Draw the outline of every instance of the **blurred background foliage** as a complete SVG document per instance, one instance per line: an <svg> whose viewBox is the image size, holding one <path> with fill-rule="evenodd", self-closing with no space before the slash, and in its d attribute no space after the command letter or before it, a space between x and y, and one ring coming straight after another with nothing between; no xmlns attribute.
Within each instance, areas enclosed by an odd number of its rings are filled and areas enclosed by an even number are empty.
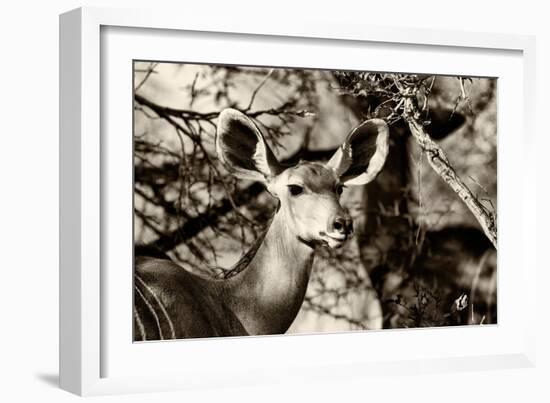
<svg viewBox="0 0 550 403"><path fill-rule="evenodd" d="M370 117L384 118L390 126L391 147L386 166L376 180L364 187L346 189L341 200L354 218L357 236L339 251L318 251L305 302L289 332L309 332L496 323L496 251L465 204L429 165L427 153L415 142L404 119L404 90L419 109L414 117L445 152L453 169L496 222L497 164L496 79L360 72L220 66L166 63L134 62L134 161L135 165L134 238L138 247L165 253L187 269L206 276L228 277L232 267L267 227L276 203L260 184L235 179L219 164L214 147L217 116L226 107L237 108L256 120L280 161L327 160L355 125Z"/></svg>

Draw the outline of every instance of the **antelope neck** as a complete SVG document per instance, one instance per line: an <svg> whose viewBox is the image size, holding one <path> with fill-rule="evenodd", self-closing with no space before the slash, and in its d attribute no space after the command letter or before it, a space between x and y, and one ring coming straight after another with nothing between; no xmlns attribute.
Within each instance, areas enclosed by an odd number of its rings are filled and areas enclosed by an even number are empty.
<svg viewBox="0 0 550 403"><path fill-rule="evenodd" d="M290 229L290 224L280 210L274 217L262 242L248 267L234 277L227 280L227 286L226 290L227 302L250 334L277 334L286 332L296 316L303 302L313 262L314 249L297 239Z"/></svg>

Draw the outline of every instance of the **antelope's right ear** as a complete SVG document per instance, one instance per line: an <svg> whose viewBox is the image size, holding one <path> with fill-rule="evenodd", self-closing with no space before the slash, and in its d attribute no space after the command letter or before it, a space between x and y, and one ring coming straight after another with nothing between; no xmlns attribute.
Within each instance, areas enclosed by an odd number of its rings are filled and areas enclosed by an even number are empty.
<svg viewBox="0 0 550 403"><path fill-rule="evenodd" d="M239 178L259 181L267 184L272 177L277 175L282 171L281 166L266 142L259 129L252 120L242 113L234 109L225 109L220 113L217 128L216 145L216 149L218 156L228 171Z"/></svg>

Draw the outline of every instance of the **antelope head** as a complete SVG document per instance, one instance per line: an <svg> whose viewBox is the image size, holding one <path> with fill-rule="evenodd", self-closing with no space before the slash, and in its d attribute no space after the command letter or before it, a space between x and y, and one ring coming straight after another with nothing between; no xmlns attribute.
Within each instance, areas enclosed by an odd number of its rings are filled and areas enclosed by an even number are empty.
<svg viewBox="0 0 550 403"><path fill-rule="evenodd" d="M332 248L339 248L353 234L353 224L348 212L340 205L340 197L344 187L363 185L373 180L383 166L388 152L388 126L382 119L372 119L364 122L351 131L344 142L327 163L313 162L301 162L294 166L284 166L277 160L256 124L244 114L234 109L226 109L220 114L217 131L216 148L218 156L226 168L237 177L262 182L270 193L280 201L276 215L282 219L293 237L312 247L323 245Z"/></svg>

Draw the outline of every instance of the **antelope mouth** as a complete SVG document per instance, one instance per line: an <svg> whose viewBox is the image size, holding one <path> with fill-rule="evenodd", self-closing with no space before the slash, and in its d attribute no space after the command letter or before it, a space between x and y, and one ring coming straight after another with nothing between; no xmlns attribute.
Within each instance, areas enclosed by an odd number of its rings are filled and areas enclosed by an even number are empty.
<svg viewBox="0 0 550 403"><path fill-rule="evenodd" d="M332 234L324 232L320 232L319 235L321 236L322 242L331 248L339 248L349 239L350 235L349 234L343 235L345 234Z"/></svg>

